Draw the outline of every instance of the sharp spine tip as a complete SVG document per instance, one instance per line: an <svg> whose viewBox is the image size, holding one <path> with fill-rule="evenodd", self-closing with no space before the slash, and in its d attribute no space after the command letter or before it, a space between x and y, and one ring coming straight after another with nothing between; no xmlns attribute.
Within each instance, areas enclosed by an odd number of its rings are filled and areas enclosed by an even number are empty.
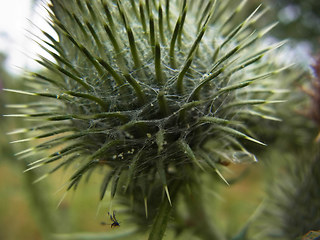
<svg viewBox="0 0 320 240"><path fill-rule="evenodd" d="M11 141L10 144L18 143L27 142L33 140L30 138L26 138L28 139L22 139L14 141Z"/></svg>
<svg viewBox="0 0 320 240"><path fill-rule="evenodd" d="M167 185L165 185L164 187L169 203L171 207L172 205L172 204L170 196Z"/></svg>

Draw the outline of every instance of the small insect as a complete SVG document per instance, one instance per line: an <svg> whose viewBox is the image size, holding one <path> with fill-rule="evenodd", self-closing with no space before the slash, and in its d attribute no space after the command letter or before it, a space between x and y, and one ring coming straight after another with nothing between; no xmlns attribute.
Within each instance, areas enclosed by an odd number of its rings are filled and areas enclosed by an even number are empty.
<svg viewBox="0 0 320 240"><path fill-rule="evenodd" d="M112 222L110 226L111 226L111 228L115 227L119 227L120 225L117 219L116 220L115 212L114 210L112 216L108 211L109 218L110 216L110 219ZM108 225L104 222L101 222L102 225Z"/></svg>

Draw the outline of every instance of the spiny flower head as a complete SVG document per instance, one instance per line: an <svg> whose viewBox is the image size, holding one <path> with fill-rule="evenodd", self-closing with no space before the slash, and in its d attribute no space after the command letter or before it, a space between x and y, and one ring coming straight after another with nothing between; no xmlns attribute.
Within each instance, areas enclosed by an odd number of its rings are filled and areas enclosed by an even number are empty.
<svg viewBox="0 0 320 240"><path fill-rule="evenodd" d="M274 93L268 82L278 71L269 60L265 62L262 56L281 45L265 46L260 40L275 24L259 30L253 30L254 23L265 13L258 7L248 18L240 19L245 0L238 5L231 1L204 1L170 0L121 1L51 0L48 11L50 15L50 24L57 34L56 38L43 31L45 38L39 44L53 57L54 61L41 57L37 61L47 69L46 73L32 73L27 85L31 87L28 91L8 90L34 96L36 102L21 106L23 112L20 116L37 120L39 124L28 129L13 132L30 132L30 138L16 141L43 139L41 143L17 154L25 157L42 152L47 156L30 164L29 170L48 164L57 163L51 172L74 163L77 169L70 178L68 189L76 188L83 176L108 165L101 187L101 200L110 184L112 198L118 192L125 192L145 201L154 198L153 192L163 191L170 201L170 187L192 181L191 173L213 170L218 173L217 164L228 162L255 161L255 157L244 148L243 142L263 143L251 137L250 129L245 123L245 119L265 116L262 106L272 102L267 99Z"/></svg>

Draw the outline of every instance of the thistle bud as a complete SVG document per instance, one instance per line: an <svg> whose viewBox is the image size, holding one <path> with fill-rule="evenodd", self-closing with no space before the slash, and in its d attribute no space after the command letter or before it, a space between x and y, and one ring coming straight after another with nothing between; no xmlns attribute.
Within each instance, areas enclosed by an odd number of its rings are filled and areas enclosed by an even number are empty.
<svg viewBox="0 0 320 240"><path fill-rule="evenodd" d="M260 6L250 15L242 19L241 11L245 6L244 2L236 6L233 1L183 1L120 1L52 0L49 6L50 22L58 37L54 38L46 33L41 46L53 57L54 61L41 57L37 61L47 69L46 73L33 73L28 85L31 89L10 91L34 96L35 102L24 108L20 116L37 121L38 125L25 130L31 134L29 140L43 140L19 154L31 154L44 153L45 157L30 164L29 170L53 163L57 163L50 173L72 163L77 168L69 181L68 190L75 188L86 175L98 169L105 169L105 176L101 185L100 199L104 198L106 190L110 188L111 197L129 195L143 210L143 216L153 221L159 207L165 201L169 206L174 205L175 196L183 186L193 183L198 174L211 171L223 178L218 169L219 164L227 165L231 162L256 161L255 156L244 148L245 143L266 145L252 136L245 120L253 116L264 116L261 106L272 103L268 98L273 94L263 82L270 81L278 71L269 60L262 57L282 44L265 47L261 39L275 24L256 30L254 25L264 13Z"/></svg>

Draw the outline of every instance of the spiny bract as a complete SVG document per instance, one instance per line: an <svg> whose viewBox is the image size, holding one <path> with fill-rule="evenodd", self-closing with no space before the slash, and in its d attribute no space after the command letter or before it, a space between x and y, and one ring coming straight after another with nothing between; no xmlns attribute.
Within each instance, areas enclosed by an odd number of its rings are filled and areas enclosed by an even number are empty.
<svg viewBox="0 0 320 240"><path fill-rule="evenodd" d="M268 118L261 106L277 101L270 101L274 90L270 86L271 77L279 71L270 60L263 61L263 55L281 45L265 46L261 39L275 24L256 31L252 26L265 13L258 7L248 18L243 18L241 12L245 1L216 1L210 0L196 1L170 0L120 1L52 0L49 5L50 23L57 34L56 38L44 32L45 39L40 44L56 61L40 57L39 63L47 69L44 73L33 73L28 81L29 91L7 90L14 92L35 96L36 102L20 106L23 112L20 116L36 120L40 123L34 127L13 132L30 132L30 138L16 141L43 139L41 143L17 154L25 156L46 152L47 156L30 164L29 170L51 163L57 163L51 172L73 163L77 169L70 179L68 190L76 187L83 177L94 170L108 166L101 188L101 200L110 182L112 198L118 191L143 195L134 199L148 199L153 189L160 186L170 202L170 187L174 181L187 182L191 172L212 170L220 174L215 164L228 162L255 161L255 157L242 146L241 142L264 144L250 136L250 126L245 124L246 119L256 117Z"/></svg>

